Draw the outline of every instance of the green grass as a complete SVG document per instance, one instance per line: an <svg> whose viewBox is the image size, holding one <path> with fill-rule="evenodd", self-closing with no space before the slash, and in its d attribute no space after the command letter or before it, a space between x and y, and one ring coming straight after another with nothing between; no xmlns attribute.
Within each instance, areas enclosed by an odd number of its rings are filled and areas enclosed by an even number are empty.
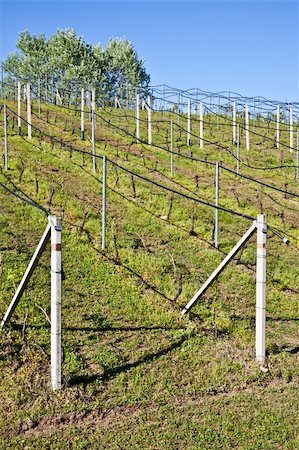
<svg viewBox="0 0 299 450"><path fill-rule="evenodd" d="M298 352L298 201L221 171L220 205L254 216L263 210L268 215L268 222L290 238L290 244L286 246L269 232L267 270L267 362L262 370L254 361L255 321L255 246L253 237L239 259L230 264L197 304L188 317L182 317L179 312L250 225L247 220L220 212L220 250L213 248L213 210L175 195L170 213L170 194L135 177L135 197L130 176L108 164L108 201L107 250L101 251L101 160L94 176L90 157L72 154L33 133L33 141L17 136L10 116L9 125L9 171L0 175L1 181L10 186L14 185L63 220L63 265L66 278L63 284L63 390L57 393L50 391L50 330L46 315L50 314L50 297L49 249L42 257L9 326L0 331L0 448L73 449L107 448L116 449L229 449L295 449L299 447L298 426L298 387L299 375ZM133 171L192 196L214 203L214 168L176 157L174 180L169 175L169 154L158 148L133 144L131 139L97 119L97 151ZM1 216L0 316L4 313L47 223L44 214L0 190ZM88 133L85 143L80 141L78 116L56 107L43 106L43 119L47 109L49 124L33 116L34 124L79 148L91 149ZM294 169L263 171L241 166L241 172L265 181L298 193L298 180L294 180ZM251 165L281 164L281 152L254 136L251 150L245 159ZM223 161L225 166L235 169L235 160L226 152L207 144L202 152L194 141L191 150L194 156ZM231 146L230 130L221 126L205 129L206 137ZM167 124L153 124L153 141L167 145ZM134 118L118 118L124 111L113 111L112 122L125 127L134 135ZM175 139L183 154L191 154L183 136L176 132ZM285 152L283 161L286 165L294 160L294 155ZM155 113L156 119L166 119L167 113ZM99 111L107 119L110 113Z"/></svg>

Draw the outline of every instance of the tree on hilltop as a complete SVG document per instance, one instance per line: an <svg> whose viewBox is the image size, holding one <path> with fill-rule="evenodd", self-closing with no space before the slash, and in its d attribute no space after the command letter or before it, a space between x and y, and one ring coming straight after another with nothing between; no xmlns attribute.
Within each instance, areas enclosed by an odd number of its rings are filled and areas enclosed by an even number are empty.
<svg viewBox="0 0 299 450"><path fill-rule="evenodd" d="M44 34L34 35L27 31L21 32L17 44L18 51L9 55L3 65L4 69L8 74L7 78L12 77L29 80L34 85L40 80L43 85L50 80L50 86L54 86L62 92L78 92L82 86L88 89L96 87L99 95L108 100L112 100L116 94L121 98L128 98L128 89L140 87L141 91L146 92L151 78L144 67L144 60L140 59L131 42L126 39L111 38L105 49L99 44L93 46L85 42L83 38L77 35L73 29L57 30L59 31L47 40Z"/></svg>

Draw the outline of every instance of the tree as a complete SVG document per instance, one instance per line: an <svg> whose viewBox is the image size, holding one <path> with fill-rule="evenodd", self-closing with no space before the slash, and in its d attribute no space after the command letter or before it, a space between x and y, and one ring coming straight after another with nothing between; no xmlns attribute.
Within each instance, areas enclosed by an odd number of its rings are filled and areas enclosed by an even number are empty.
<svg viewBox="0 0 299 450"><path fill-rule="evenodd" d="M51 80L52 85L57 89L64 92L66 98L68 90L78 94L81 87L90 88L97 87L98 95L107 100L112 100L116 94L122 98L129 98L128 92L132 92L132 88L136 89L138 87L145 92L150 82L150 77L147 73L144 64L144 60L139 59L136 51L131 42L125 39L110 39L106 48L102 48L100 44L93 46L85 42L83 38L78 36L73 29L57 30L57 33L46 40L45 35L31 35L29 31L23 31L20 35L17 45L19 51L12 54L7 58L4 64L4 69L18 78L29 80L34 84L39 80Z"/></svg>
<svg viewBox="0 0 299 450"><path fill-rule="evenodd" d="M113 94L123 97L127 97L128 96L126 92L129 87L134 87L138 86L141 88L146 88L150 81L150 77L146 72L144 65L144 60L139 60L136 52L131 42L125 39L119 39L110 39L106 49L106 64L108 71L110 81L110 85L113 89Z"/></svg>

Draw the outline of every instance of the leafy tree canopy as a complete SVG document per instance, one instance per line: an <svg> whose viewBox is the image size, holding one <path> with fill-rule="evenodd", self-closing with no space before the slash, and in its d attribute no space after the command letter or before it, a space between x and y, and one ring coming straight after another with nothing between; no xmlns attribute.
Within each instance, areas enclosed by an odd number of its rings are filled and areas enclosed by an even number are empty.
<svg viewBox="0 0 299 450"><path fill-rule="evenodd" d="M145 68L144 60L140 59L131 42L126 39L111 38L105 49L99 44L93 46L85 42L83 38L78 36L72 28L63 30L58 30L56 34L47 39L44 34L34 35L27 31L21 32L17 44L18 51L10 54L4 63L4 70L18 78L27 79L34 83L40 80L44 83L46 78L52 82L57 88L64 90L84 87L88 88L97 87L105 97L110 99L116 95L123 97L127 96L128 87L139 87L145 93L150 81L150 77Z"/></svg>

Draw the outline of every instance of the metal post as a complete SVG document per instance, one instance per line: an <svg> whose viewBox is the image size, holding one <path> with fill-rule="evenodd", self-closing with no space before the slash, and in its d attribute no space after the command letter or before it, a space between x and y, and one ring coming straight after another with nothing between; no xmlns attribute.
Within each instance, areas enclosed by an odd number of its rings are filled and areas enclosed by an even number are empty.
<svg viewBox="0 0 299 450"><path fill-rule="evenodd" d="M84 88L82 88L81 91L81 140L84 140L84 116L85 110L84 93Z"/></svg>
<svg viewBox="0 0 299 450"><path fill-rule="evenodd" d="M148 97L148 116L148 145L152 145L152 131L151 114L151 99L149 95Z"/></svg>
<svg viewBox="0 0 299 450"><path fill-rule="evenodd" d="M299 175L299 127L297 130L297 141L296 162L296 171L295 178L298 179Z"/></svg>
<svg viewBox="0 0 299 450"><path fill-rule="evenodd" d="M107 190L107 159L105 155L103 157L103 169L102 190L102 249L103 251L106 247L106 210Z"/></svg>
<svg viewBox="0 0 299 450"><path fill-rule="evenodd" d="M30 85L31 84L27 83L27 113L28 131L28 138L31 139L32 137L31 117L31 98Z"/></svg>
<svg viewBox="0 0 299 450"><path fill-rule="evenodd" d="M279 148L280 146L280 107L281 106L277 105L277 114L276 135L276 147Z"/></svg>
<svg viewBox="0 0 299 450"><path fill-rule="evenodd" d="M174 175L174 162L173 145L173 119L170 119L170 159L170 167L171 177L175 176Z"/></svg>
<svg viewBox="0 0 299 450"><path fill-rule="evenodd" d="M200 149L203 149L203 105L201 101L200 106Z"/></svg>
<svg viewBox="0 0 299 450"><path fill-rule="evenodd" d="M233 104L233 143L235 146L236 142L236 101L234 101Z"/></svg>
<svg viewBox="0 0 299 450"><path fill-rule="evenodd" d="M22 134L21 133L21 83L22 82L18 81L18 135Z"/></svg>
<svg viewBox="0 0 299 450"><path fill-rule="evenodd" d="M245 108L245 121L246 139L246 148L248 152L250 149L249 132L249 117L248 106L246 103Z"/></svg>
<svg viewBox="0 0 299 450"><path fill-rule="evenodd" d="M262 214L257 216L257 252L256 275L256 362L263 364L265 360L265 335L266 313L266 251L267 229L267 220L266 215Z"/></svg>
<svg viewBox="0 0 299 450"><path fill-rule="evenodd" d="M52 389L55 390L61 389L61 367L62 359L61 336L61 283L62 279L61 248L61 234L62 228L61 221L55 216L49 216L49 222L51 226L51 375Z"/></svg>
<svg viewBox="0 0 299 450"><path fill-rule="evenodd" d="M190 142L191 124L191 101L192 100L188 99L188 104L187 121L187 145L190 146Z"/></svg>
<svg viewBox="0 0 299 450"><path fill-rule="evenodd" d="M139 144L140 136L140 98L138 93L137 92L136 99L136 139Z"/></svg>
<svg viewBox="0 0 299 450"><path fill-rule="evenodd" d="M240 126L238 123L237 130L237 174L239 174L240 168Z"/></svg>
<svg viewBox="0 0 299 450"><path fill-rule="evenodd" d="M9 170L8 169L8 145L7 126L7 106L8 105L4 104L4 155L5 171Z"/></svg>
<svg viewBox="0 0 299 450"><path fill-rule="evenodd" d="M289 113L290 130L290 152L293 152L293 109L291 105Z"/></svg>
<svg viewBox="0 0 299 450"><path fill-rule="evenodd" d="M220 186L219 183L220 165L218 161L216 163L215 170L216 168L215 175L215 207L216 205L215 212L215 227L214 240L214 244L215 248L218 248L219 244L218 243L219 221L219 215L218 217L219 209L218 211L219 203L219 190Z"/></svg>

